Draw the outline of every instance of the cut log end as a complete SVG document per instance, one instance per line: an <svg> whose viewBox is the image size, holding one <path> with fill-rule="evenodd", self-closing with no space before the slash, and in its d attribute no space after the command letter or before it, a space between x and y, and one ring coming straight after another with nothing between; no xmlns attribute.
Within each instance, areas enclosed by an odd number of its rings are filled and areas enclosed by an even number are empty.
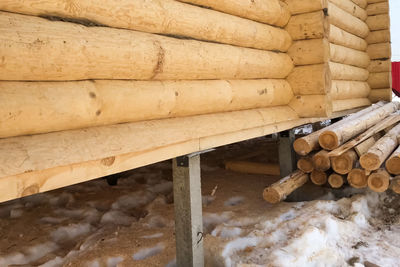
<svg viewBox="0 0 400 267"><path fill-rule="evenodd" d="M371 174L368 178L368 186L372 191L379 192L379 193L384 192L389 188L390 180L390 175L384 170L379 170L376 172Z"/></svg>
<svg viewBox="0 0 400 267"><path fill-rule="evenodd" d="M365 188L368 184L367 182L368 178L364 170L362 169L354 169L348 174L347 178L348 182L352 187L357 188Z"/></svg>
<svg viewBox="0 0 400 267"><path fill-rule="evenodd" d="M270 187L266 188L265 188L263 192L263 196L264 200L265 200L270 203L273 204L279 203L282 199L282 197L279 192L275 189Z"/></svg>
<svg viewBox="0 0 400 267"><path fill-rule="evenodd" d="M380 165L381 167L381 162L378 156L374 154L370 153L366 153L360 157L360 165L365 169L371 171L379 169Z"/></svg>
<svg viewBox="0 0 400 267"><path fill-rule="evenodd" d="M328 179L328 182L332 188L339 188L343 186L344 182L344 178L339 174L333 173L335 174L331 174Z"/></svg>
<svg viewBox="0 0 400 267"><path fill-rule="evenodd" d="M390 186L393 192L398 193L396 194L400 194L400 176L395 177L391 182L391 185Z"/></svg>
<svg viewBox="0 0 400 267"><path fill-rule="evenodd" d="M311 159L307 157L303 158L300 158L297 163L297 168L306 173L311 173L314 169L314 167Z"/></svg>
<svg viewBox="0 0 400 267"><path fill-rule="evenodd" d="M332 158L332 167L334 171L342 175L347 174L352 170L355 164L358 159L356 152L354 150L350 150L339 156L335 157Z"/></svg>
<svg viewBox="0 0 400 267"><path fill-rule="evenodd" d="M312 159L313 159L314 168L317 170L322 171L328 171L326 170L330 169L331 165L330 159L328 155L328 152L324 150L321 151L314 155Z"/></svg>
<svg viewBox="0 0 400 267"><path fill-rule="evenodd" d="M326 173L323 171L313 170L310 176L312 182L317 185L324 185L327 181L328 178Z"/></svg>
<svg viewBox="0 0 400 267"><path fill-rule="evenodd" d="M386 161L386 169L387 169L389 173L396 175L400 175L400 157L393 157Z"/></svg>
<svg viewBox="0 0 400 267"><path fill-rule="evenodd" d="M293 144L293 147L296 153L300 155L305 156L311 152L312 150L312 148L308 142L302 138L299 138L298 140L297 138Z"/></svg>
<svg viewBox="0 0 400 267"><path fill-rule="evenodd" d="M337 136L334 132L330 131L326 131L322 133L319 138L319 142L321 146L322 147L327 150L332 150L338 147L339 145L339 140Z"/></svg>

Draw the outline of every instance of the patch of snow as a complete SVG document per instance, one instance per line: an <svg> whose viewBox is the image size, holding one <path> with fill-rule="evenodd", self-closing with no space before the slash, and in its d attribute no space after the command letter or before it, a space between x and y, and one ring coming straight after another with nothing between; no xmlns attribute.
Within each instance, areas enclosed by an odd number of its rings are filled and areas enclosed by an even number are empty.
<svg viewBox="0 0 400 267"><path fill-rule="evenodd" d="M110 211L105 213L101 218L100 223L103 224L112 224L128 226L132 224L135 220L136 222L136 218L133 217L128 215L121 211L117 210L112 210Z"/></svg>
<svg viewBox="0 0 400 267"><path fill-rule="evenodd" d="M163 233L156 233L151 235L146 235L139 237L141 238L148 239L159 238L163 236Z"/></svg>
<svg viewBox="0 0 400 267"><path fill-rule="evenodd" d="M225 206L236 206L242 204L244 201L244 197L238 196L234 196L236 197L232 197L226 201L224 203Z"/></svg>
<svg viewBox="0 0 400 267"><path fill-rule="evenodd" d="M18 252L3 256L0 256L0 266L19 265L29 264L30 263L41 258L47 254L52 252L58 249L58 246L53 242L46 242L41 244L40 244L29 247L23 252L25 253L19 252Z"/></svg>
<svg viewBox="0 0 400 267"><path fill-rule="evenodd" d="M110 257L112 258L108 258L107 261L107 267L117 267L118 264L124 260L123 257Z"/></svg>
<svg viewBox="0 0 400 267"><path fill-rule="evenodd" d="M79 223L77 224L71 224L67 226L64 226L60 227L51 233L51 236L54 241L58 243L59 242L63 242L75 239L76 237L84 235L92 231L94 229L93 228L90 224L86 223Z"/></svg>
<svg viewBox="0 0 400 267"><path fill-rule="evenodd" d="M133 255L133 259L136 260L142 260L156 255L160 253L164 250L165 246L163 243L158 243L156 246L149 248L142 249L137 252Z"/></svg>

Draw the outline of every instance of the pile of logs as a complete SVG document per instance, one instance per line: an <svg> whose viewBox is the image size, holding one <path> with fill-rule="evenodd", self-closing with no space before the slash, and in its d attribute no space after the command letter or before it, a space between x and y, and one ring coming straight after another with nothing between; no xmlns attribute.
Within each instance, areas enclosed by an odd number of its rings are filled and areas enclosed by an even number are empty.
<svg viewBox="0 0 400 267"><path fill-rule="evenodd" d="M340 188L347 183L354 188L367 188L376 192L383 192L391 188L395 193L400 193L400 103L396 102L387 103L379 102L378 103L351 115L331 125L296 140L293 146L297 154L301 156L297 163L298 170L294 173L269 187L264 190L264 199L272 203L276 203L282 200L293 191L304 184L310 179L315 184L321 186L327 184L333 188Z"/></svg>

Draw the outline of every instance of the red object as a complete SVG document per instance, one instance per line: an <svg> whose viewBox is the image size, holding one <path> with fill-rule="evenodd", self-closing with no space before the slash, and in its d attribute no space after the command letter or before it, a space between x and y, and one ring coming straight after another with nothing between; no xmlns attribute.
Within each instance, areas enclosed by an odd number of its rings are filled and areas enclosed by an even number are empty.
<svg viewBox="0 0 400 267"><path fill-rule="evenodd" d="M392 89L395 94L399 97L400 97L400 62L392 62Z"/></svg>

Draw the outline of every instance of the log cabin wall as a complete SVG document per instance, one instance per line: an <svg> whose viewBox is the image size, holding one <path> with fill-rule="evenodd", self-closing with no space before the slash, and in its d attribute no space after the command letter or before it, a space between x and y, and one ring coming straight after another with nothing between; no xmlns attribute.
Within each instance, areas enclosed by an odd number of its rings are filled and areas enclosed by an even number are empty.
<svg viewBox="0 0 400 267"><path fill-rule="evenodd" d="M373 102L376 102L380 100L385 100L390 101L392 97L391 55L390 29L389 4L387 0L368 0L367 12L368 14L367 23L370 29L370 33L367 38L368 46L368 53L371 59L369 70L370 74L368 82L372 90L368 98Z"/></svg>

